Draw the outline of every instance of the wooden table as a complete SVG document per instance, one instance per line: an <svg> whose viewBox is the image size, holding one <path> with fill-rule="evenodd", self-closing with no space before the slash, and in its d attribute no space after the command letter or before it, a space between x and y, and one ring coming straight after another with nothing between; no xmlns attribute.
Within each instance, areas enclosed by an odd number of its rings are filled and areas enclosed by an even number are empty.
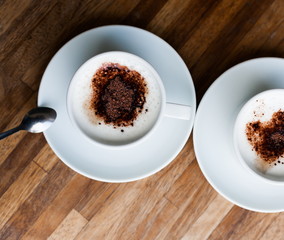
<svg viewBox="0 0 284 240"><path fill-rule="evenodd" d="M210 186L203 176L196 161L191 137L182 151L170 165L155 175L139 181L123 184L112 184L99 182L88 179L74 172L59 160L47 144L42 134L32 134L20 132L0 142L0 194L0 239L100 239L257 239L284 239L284 213L267 214L251 212L234 205L223 198ZM248 59L264 56L284 57L284 0L221 0L162 0L148 1L134 0L70 1L1 0L0 8L0 130L3 131L17 125L25 112L36 106L37 93L42 75L49 61L62 45L81 32L99 26L110 24L123 24L136 26L150 31L164 39L175 48L185 61L192 74L199 102L208 87L220 74L233 65Z"/></svg>

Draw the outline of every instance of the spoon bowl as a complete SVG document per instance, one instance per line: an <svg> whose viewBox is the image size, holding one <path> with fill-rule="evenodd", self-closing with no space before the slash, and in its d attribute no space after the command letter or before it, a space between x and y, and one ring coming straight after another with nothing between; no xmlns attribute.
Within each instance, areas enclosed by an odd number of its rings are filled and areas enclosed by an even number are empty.
<svg viewBox="0 0 284 240"><path fill-rule="evenodd" d="M24 117L20 125L14 128L2 133L0 133L0 140L5 138L11 135L12 134L17 132L21 130L25 130L32 133L39 133L44 131L48 129L55 120L57 116L57 114L55 110L51 108L45 107L38 107L29 111Z"/></svg>
<svg viewBox="0 0 284 240"><path fill-rule="evenodd" d="M44 131L48 129L55 120L57 115L55 110L50 108L44 107L39 107L31 110L27 113L22 121L21 126L22 124L23 129L32 133L39 133Z"/></svg>

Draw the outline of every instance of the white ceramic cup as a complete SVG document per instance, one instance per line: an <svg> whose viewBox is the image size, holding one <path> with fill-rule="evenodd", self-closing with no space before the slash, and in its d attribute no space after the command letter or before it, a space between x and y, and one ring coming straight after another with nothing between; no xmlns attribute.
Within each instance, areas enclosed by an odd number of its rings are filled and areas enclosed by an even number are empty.
<svg viewBox="0 0 284 240"><path fill-rule="evenodd" d="M73 124L80 132L94 143L107 147L119 148L131 146L145 140L159 125L163 117L169 117L181 119L182 122L190 119L191 107L185 105L167 102L166 95L163 83L159 75L151 65L143 59L135 55L124 52L114 51L100 54L93 57L87 61L77 70L70 83L67 95L67 106L68 114ZM135 129L131 125L122 133L119 132L120 129L115 129L110 125L104 124L104 128L100 125L94 124L84 116L84 104L89 101L88 99L91 92L91 82L96 71L105 63L117 63L127 67L128 69L138 71L146 80L148 76L151 80L151 84L159 90L154 92L154 96L150 94L152 98L158 97L160 104L156 110L156 117L150 121L144 131L140 130L141 133L135 135ZM78 89L84 89L86 94L79 93ZM133 132L128 134L127 130L132 131ZM148 107L152 107L150 104ZM81 96L80 98L76 96Z"/></svg>
<svg viewBox="0 0 284 240"><path fill-rule="evenodd" d="M274 89L262 92L258 94L245 103L238 115L235 123L234 130L234 146L236 153L242 164L245 168L255 175L260 177L264 180L268 181L275 184L284 184L284 162L284 158L281 157L274 162L269 164L262 159L256 153L249 141L246 134L246 129L247 123L256 122L256 121L265 122L269 121L272 117L273 113L280 111L278 110L284 111L284 89Z"/></svg>

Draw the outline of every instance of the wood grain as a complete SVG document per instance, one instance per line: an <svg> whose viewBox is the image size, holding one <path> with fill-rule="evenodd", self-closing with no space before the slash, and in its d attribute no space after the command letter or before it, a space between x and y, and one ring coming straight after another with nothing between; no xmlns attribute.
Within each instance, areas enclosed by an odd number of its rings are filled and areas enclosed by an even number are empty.
<svg viewBox="0 0 284 240"><path fill-rule="evenodd" d="M232 204L217 193L208 183L200 170L195 157L192 136L175 160L160 172L143 180L121 184L113 184L94 181L79 175L63 164L47 144L42 134L32 134L20 132L10 137L0 141L0 239L51 239L85 239L184 239L283 239L284 213L265 214L248 211ZM141 27L161 37L171 44L182 57L189 68L193 78L199 102L207 89L220 74L233 65L251 58L269 56L284 57L284 0L235 0L188 0L184 1L176 0L100 0L96 1L86 0L79 1L53 0L42 1L20 0L1 0L0 8L0 132L19 124L26 111L36 106L37 92L43 72L52 57L64 43L83 31L99 26L111 24L123 24Z"/></svg>
<svg viewBox="0 0 284 240"><path fill-rule="evenodd" d="M188 228L187 232L183 235L182 239L207 239L211 233L218 225L221 221L228 213L232 207L233 204L227 201L226 200L224 204L224 198L219 195L217 195L210 203L207 208L203 211L201 216Z"/></svg>
<svg viewBox="0 0 284 240"><path fill-rule="evenodd" d="M76 236L82 229L86 224L88 221L80 214L75 210L73 209L58 227L52 234L52 235L48 237L48 240L65 240L74 239Z"/></svg>
<svg viewBox="0 0 284 240"><path fill-rule="evenodd" d="M13 182L9 188L3 195L0 200L0 213L1 223L0 227L1 229L8 220L21 205L29 196L40 182L42 178L44 178L46 174L40 167L33 162L31 162L25 169L21 175Z"/></svg>
<svg viewBox="0 0 284 240"><path fill-rule="evenodd" d="M84 192L87 188L91 181L91 180L77 174L72 177L69 181L62 190L57 193L57 195L54 194L55 198L44 208L41 210L43 211L35 221L30 229L25 234L22 239L37 239L41 238L45 239L52 235L53 233L70 212L75 207L77 203L81 198ZM59 228L58 231L62 231ZM59 163L59 164L61 168L61 164ZM64 229L66 230L66 226Z"/></svg>

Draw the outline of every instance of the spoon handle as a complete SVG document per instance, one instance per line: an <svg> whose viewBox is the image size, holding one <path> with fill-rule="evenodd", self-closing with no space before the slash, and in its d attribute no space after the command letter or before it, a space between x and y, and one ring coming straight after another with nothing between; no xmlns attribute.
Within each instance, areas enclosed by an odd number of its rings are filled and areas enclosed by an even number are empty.
<svg viewBox="0 0 284 240"><path fill-rule="evenodd" d="M7 131L6 131L2 133L0 133L0 140L5 138L13 134L14 133L19 132L17 131L22 130L21 126L17 126L19 127L16 127Z"/></svg>

